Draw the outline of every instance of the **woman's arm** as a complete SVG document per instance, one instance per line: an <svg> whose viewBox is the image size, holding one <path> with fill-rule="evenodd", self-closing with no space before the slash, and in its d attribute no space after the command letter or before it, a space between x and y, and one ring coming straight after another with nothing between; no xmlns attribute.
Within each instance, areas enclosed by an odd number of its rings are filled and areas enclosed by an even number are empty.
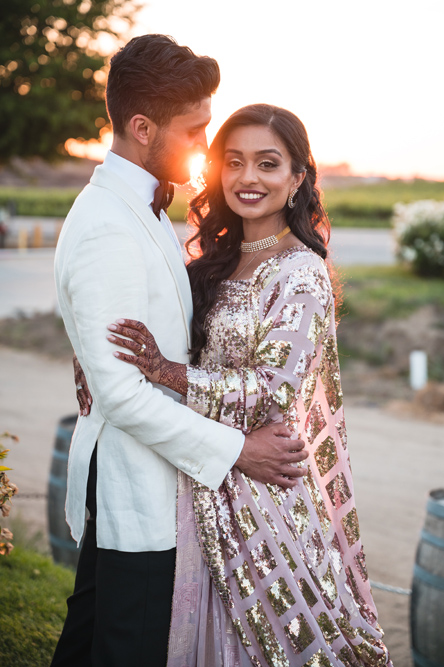
<svg viewBox="0 0 444 667"><path fill-rule="evenodd" d="M213 365L210 371L188 366L188 382L187 405L199 413L230 426L241 426L245 432L262 425L286 412L300 391L306 391L307 385L302 385L310 372L310 367L319 342L323 339L330 320L332 299L330 283L325 273L311 263L295 267L293 261L293 268L286 263L261 292L259 300L259 320L256 330L256 345L252 358L247 367L232 369ZM260 276L257 287L267 281L267 276Z"/></svg>
<svg viewBox="0 0 444 667"><path fill-rule="evenodd" d="M109 328L116 333L127 336L130 340L109 336L109 340L130 350L133 354L114 352L115 356L138 367L150 381L161 384L187 397L187 405L205 416L233 426L242 425L245 430L261 425L267 420L273 403L282 412L287 410L308 373L311 361L322 332L328 306L331 300L331 288L324 274L312 265L286 271L280 271L261 293L259 320L254 356L249 367L234 369L221 366L213 367L211 371L169 361L161 353L153 337L142 323L129 320L120 320Z"/></svg>

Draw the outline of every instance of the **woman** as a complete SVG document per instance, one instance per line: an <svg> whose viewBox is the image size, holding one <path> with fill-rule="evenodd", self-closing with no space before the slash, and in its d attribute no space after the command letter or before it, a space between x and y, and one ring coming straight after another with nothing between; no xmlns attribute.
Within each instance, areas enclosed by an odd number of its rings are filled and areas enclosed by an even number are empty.
<svg viewBox="0 0 444 667"><path fill-rule="evenodd" d="M253 105L236 111L219 130L210 149L206 188L191 202L191 217L198 231L188 244L198 241L202 255L188 264L194 302L192 365L186 366L165 359L144 324L122 319L110 326L109 340L132 353L114 352L123 361L137 365L149 380L181 393L190 408L246 432L272 421L283 421L294 434L306 441L308 473L291 491L253 481L234 468L216 493L179 473L177 562L168 667L203 665L320 666L391 665L377 621L360 540L346 440L335 331L334 297L326 264L329 224L316 187L316 170L304 126L291 112L267 105Z"/></svg>

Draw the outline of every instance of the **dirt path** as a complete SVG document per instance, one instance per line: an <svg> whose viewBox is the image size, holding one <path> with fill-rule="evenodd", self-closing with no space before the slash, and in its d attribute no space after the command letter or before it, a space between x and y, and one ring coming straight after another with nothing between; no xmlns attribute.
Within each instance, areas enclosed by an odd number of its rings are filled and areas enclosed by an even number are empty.
<svg viewBox="0 0 444 667"><path fill-rule="evenodd" d="M57 424L60 418L78 412L72 384L71 362L51 360L29 352L23 352L0 346L0 432L8 431L19 436L20 440L18 444L8 444L10 451L6 464L13 469L10 474L11 480L18 485L20 493L14 500L11 519L18 514L27 522L32 533L40 531L47 535L46 499L41 496L47 493L48 479ZM38 498L19 497L37 493Z"/></svg>
<svg viewBox="0 0 444 667"><path fill-rule="evenodd" d="M356 406L346 401L346 413L350 451L362 534L371 580L404 588L410 588L416 546L424 518L427 495L432 488L444 487L444 429L442 425L396 417L376 408ZM60 418L76 412L71 366L70 362L50 360L36 354L0 347L0 431L8 430L20 436L20 443L13 446L7 462L15 469L10 476L18 485L22 494L45 494L56 427ZM374 595L378 606L381 624L385 630L387 643L396 667L411 667L408 628L408 613L409 597L375 590ZM17 496L11 515L20 513L34 531L38 529L47 532L45 499L21 499Z"/></svg>

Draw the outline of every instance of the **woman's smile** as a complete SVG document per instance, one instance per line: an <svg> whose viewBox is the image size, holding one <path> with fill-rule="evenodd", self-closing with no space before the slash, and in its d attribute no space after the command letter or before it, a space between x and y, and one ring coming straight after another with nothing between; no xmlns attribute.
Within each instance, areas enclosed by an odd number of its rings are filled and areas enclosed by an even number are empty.
<svg viewBox="0 0 444 667"><path fill-rule="evenodd" d="M239 201L247 205L256 204L264 199L268 194L254 190L239 190L235 192L235 193Z"/></svg>

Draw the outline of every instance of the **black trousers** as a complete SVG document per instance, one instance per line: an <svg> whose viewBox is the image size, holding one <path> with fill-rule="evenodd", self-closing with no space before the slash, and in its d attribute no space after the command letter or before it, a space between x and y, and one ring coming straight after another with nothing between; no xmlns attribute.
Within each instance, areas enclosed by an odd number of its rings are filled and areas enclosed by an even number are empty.
<svg viewBox="0 0 444 667"><path fill-rule="evenodd" d="M167 651L175 566L175 548L167 551L134 553L96 548L96 500L97 454L95 449L90 466L87 494L87 507L90 513L78 564L74 592L67 600L68 614L50 667L166 667Z"/></svg>

